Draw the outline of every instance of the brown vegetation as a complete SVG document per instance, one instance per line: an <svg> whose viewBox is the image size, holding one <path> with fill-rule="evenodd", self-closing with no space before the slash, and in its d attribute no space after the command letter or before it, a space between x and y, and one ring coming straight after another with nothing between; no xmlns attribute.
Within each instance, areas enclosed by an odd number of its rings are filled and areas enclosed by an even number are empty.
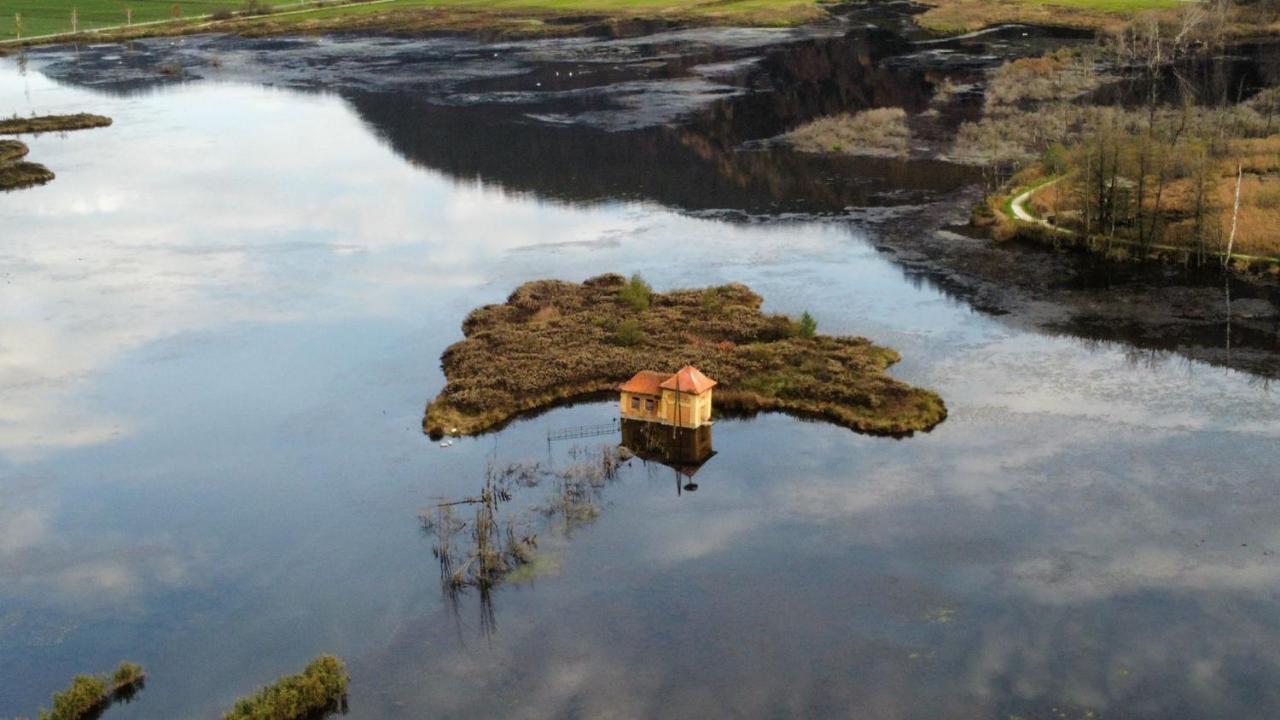
<svg viewBox="0 0 1280 720"><path fill-rule="evenodd" d="M28 148L24 143L14 140L0 139L0 163L4 163L18 160L24 157L28 154Z"/></svg>
<svg viewBox="0 0 1280 720"><path fill-rule="evenodd" d="M78 114L23 117L16 116L6 119L0 120L0 134L13 134L38 133L75 130L102 127L112 125L112 120L108 117L87 113L76 113Z"/></svg>
<svg viewBox="0 0 1280 720"><path fill-rule="evenodd" d="M462 325L466 339L449 347L441 360L448 384L427 409L423 430L436 437L448 433L473 434L493 428L519 414L611 390L642 368L670 372L692 363L720 382L716 395L716 407L749 411L780 411L816 416L860 431L899 435L931 428L946 417L945 405L936 394L894 380L883 371L900 358L894 351L855 337L800 337L800 324L786 317L761 313L762 299L743 285L653 294L643 310L620 298L628 280L618 275L605 275L577 284L553 280L530 282L515 290L506 303L473 310ZM630 321L637 330L629 343L621 341L619 330Z"/></svg>
<svg viewBox="0 0 1280 720"><path fill-rule="evenodd" d="M617 477L619 467L632 457L630 451L622 447L604 446L594 450L574 448L571 453L575 461L559 471L536 463L515 463L499 469L491 461L487 467L484 486L480 495L439 503L423 510L419 515L423 531L436 537L432 550L440 565L442 587L450 596L465 588L474 588L484 592L537 561L538 541L537 527L526 517L530 512L537 518L566 533L594 521L601 513L601 490ZM554 489L543 503L515 511L505 510L519 489L535 487L550 482ZM463 508L474 508L474 517L468 521L459 510Z"/></svg>
<svg viewBox="0 0 1280 720"><path fill-rule="evenodd" d="M783 140L797 149L805 152L834 153L893 157L906 155L909 150L910 135L906 122L906 114L903 108L873 108L853 114L844 114L820 118L799 127L783 136Z"/></svg>
<svg viewBox="0 0 1280 720"><path fill-rule="evenodd" d="M0 140L0 191L7 191L29 187L46 183L54 179L54 174L43 165L22 160L27 155L28 149L24 143L11 140Z"/></svg>

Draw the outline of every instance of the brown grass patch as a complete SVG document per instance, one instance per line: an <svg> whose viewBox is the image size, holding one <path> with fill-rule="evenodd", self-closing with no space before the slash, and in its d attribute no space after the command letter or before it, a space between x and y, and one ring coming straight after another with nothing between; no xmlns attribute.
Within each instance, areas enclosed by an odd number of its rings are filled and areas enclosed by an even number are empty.
<svg viewBox="0 0 1280 720"><path fill-rule="evenodd" d="M108 126L112 124L111 118L87 113L78 113L70 115L57 115L26 117L15 116L0 121L0 134L42 133L47 132L76 130Z"/></svg>
<svg viewBox="0 0 1280 720"><path fill-rule="evenodd" d="M54 173L41 164L23 161L0 163L0 190L6 191L20 189L44 184L56 178Z"/></svg>
<svg viewBox="0 0 1280 720"><path fill-rule="evenodd" d="M772 410L815 416L867 433L904 434L931 428L946 417L945 405L934 392L905 385L883 372L900 358L896 352L859 337L797 337L796 323L789 318L761 313L762 299L742 284L716 288L717 304L708 306L702 290L679 290L653 295L647 309L637 309L618 298L627 280L611 273L577 284L551 280L530 282L517 289L505 304L482 307L472 312L462 324L466 339L449 347L441 359L448 384L427 409L423 429L435 437L455 430L466 435L488 430L522 413L612 390L642 368L670 372L692 363L720 382L715 401L719 409ZM617 328L631 322L639 329L631 344L619 343ZM554 305L560 317L546 322L532 322L536 314Z"/></svg>
<svg viewBox="0 0 1280 720"><path fill-rule="evenodd" d="M906 121L906 112L901 108L877 108L852 114L845 114L820 118L799 127L783 136L783 140L797 149L805 152L832 153L894 157L908 154L910 136Z"/></svg>
<svg viewBox="0 0 1280 720"><path fill-rule="evenodd" d="M0 163L5 163L17 160L25 157L28 153L28 148L24 143L14 140L0 140Z"/></svg>

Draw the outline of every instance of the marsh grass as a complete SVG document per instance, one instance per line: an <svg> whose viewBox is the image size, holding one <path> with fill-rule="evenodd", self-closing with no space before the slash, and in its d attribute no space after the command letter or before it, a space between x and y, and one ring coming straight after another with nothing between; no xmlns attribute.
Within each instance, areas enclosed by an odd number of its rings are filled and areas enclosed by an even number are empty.
<svg viewBox="0 0 1280 720"><path fill-rule="evenodd" d="M550 530L566 534L595 520L601 514L601 489L618 478L618 470L631 455L623 448L603 446L593 450L571 449L572 464L558 471L537 463L516 463L500 469L491 461L487 464L483 488L478 495L437 503L418 513L423 531L434 538L432 552L440 566L440 579L446 595L453 598L470 587L484 593L510 578L533 577L534 572L521 570L539 561L539 530ZM544 500L512 508L511 504L517 492L546 485L551 489Z"/></svg>
<svg viewBox="0 0 1280 720"><path fill-rule="evenodd" d="M223 715L223 720L303 720L340 707L344 701L349 680L349 675L342 661L331 655L323 655L312 661L300 674L283 677L253 694L237 701L233 709Z"/></svg>
<svg viewBox="0 0 1280 720"><path fill-rule="evenodd" d="M25 143L16 140L0 139L0 163L5 163L18 160L26 156L29 151Z"/></svg>
<svg viewBox="0 0 1280 720"><path fill-rule="evenodd" d="M0 163L0 190L6 191L20 189L44 184L53 180L56 175L42 164L24 161Z"/></svg>
<svg viewBox="0 0 1280 720"><path fill-rule="evenodd" d="M941 33L960 33L973 31L1003 23L1018 23L1097 30L1116 30L1139 14L1149 12L1174 13L1181 4L1178 0L1006 0L1000 3L989 0L924 0L929 10L916 16L915 21L924 28Z"/></svg>
<svg viewBox="0 0 1280 720"><path fill-rule="evenodd" d="M22 117L15 115L6 119L0 119L0 134L23 134L68 131L109 126L113 123L110 117L86 113L78 113L67 115L57 115Z"/></svg>
<svg viewBox="0 0 1280 720"><path fill-rule="evenodd" d="M43 165L22 160L28 153L28 147L20 141L4 139L0 141L0 190L5 191L20 189L46 183L54 179L54 174Z"/></svg>
<svg viewBox="0 0 1280 720"><path fill-rule="evenodd" d="M78 720L94 717L118 698L127 698L142 688L145 678L145 672L141 666L130 662L122 662L110 676L90 675L77 675L66 689L53 695L51 710L40 709L38 720Z"/></svg>
<svg viewBox="0 0 1280 720"><path fill-rule="evenodd" d="M896 435L929 429L946 418L945 406L937 394L896 381L884 372L900 356L863 338L822 336L802 337L803 326L790 317L762 313L762 298L743 285L722 285L711 295L700 289L653 293L648 308L639 311L618 296L628 281L619 275L602 275L579 284L550 280L530 282L517 289L505 304L482 307L472 312L462 324L466 339L448 348L442 358L447 385L426 409L424 430L436 438L455 428L462 434L480 433L520 414L612 390L642 368L670 372L692 363L717 380L716 407L791 412L825 419L864 432ZM638 336L631 346L617 342L617 327L629 319L638 326ZM558 317L548 322L532 322L547 307L555 307Z"/></svg>
<svg viewBox="0 0 1280 720"><path fill-rule="evenodd" d="M820 118L805 124L784 135L781 139L802 152L831 153L892 157L903 156L909 152L910 135L906 122L906 112L901 108L877 108L852 114L844 114Z"/></svg>

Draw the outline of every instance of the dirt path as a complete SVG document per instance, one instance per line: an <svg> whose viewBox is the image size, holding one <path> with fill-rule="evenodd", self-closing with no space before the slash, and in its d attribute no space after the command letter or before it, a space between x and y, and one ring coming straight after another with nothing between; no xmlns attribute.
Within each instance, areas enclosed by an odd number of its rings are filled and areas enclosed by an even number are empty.
<svg viewBox="0 0 1280 720"><path fill-rule="evenodd" d="M1060 181L1063 177L1057 177L1033 187L1014 197L1010 203L1010 209L1014 218L1026 222L1034 223L1058 232L1070 232L1046 221L1032 214L1026 209L1025 204L1036 192L1053 185Z"/></svg>

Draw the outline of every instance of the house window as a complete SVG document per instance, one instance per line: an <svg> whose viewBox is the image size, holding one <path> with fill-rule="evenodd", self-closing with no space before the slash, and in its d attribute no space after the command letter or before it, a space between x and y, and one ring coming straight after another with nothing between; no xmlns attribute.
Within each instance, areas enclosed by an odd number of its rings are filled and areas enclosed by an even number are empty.
<svg viewBox="0 0 1280 720"><path fill-rule="evenodd" d="M655 401L652 399L645 399L645 409L648 413L652 414L655 410Z"/></svg>
<svg viewBox="0 0 1280 720"><path fill-rule="evenodd" d="M631 398L631 409L639 411L640 406L640 398L633 396Z"/></svg>

